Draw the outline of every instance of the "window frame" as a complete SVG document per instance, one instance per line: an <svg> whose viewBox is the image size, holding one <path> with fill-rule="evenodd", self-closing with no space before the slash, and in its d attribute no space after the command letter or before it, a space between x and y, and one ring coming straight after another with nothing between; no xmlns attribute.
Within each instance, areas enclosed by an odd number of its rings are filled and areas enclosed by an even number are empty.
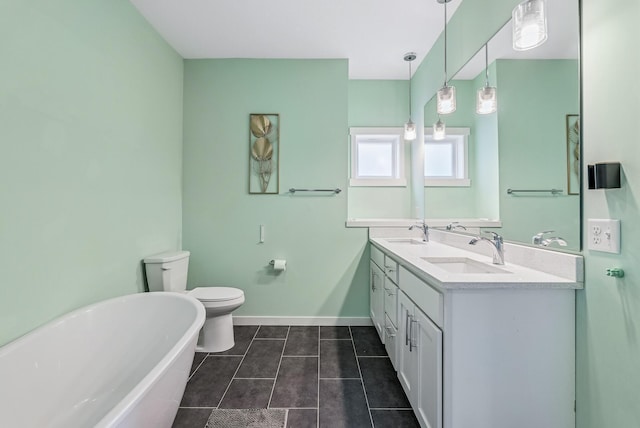
<svg viewBox="0 0 640 428"><path fill-rule="evenodd" d="M407 187L407 182L405 171L405 152L403 135L404 129L397 127L382 128L380 127L353 127L349 129L350 137L350 162L349 185L352 187ZM360 176L357 174L358 170L358 138L368 136L373 139L377 137L384 141L392 142L393 158L395 177L382 177ZM385 140L381 137L390 137L389 140Z"/></svg>
<svg viewBox="0 0 640 428"><path fill-rule="evenodd" d="M455 177L448 177L440 178L433 176L424 176L424 187L471 187L471 181L469 177L469 158L468 139L470 132L470 128L464 128L454 127L446 129L447 140L455 140L442 142L433 139L433 129L430 127L424 129L425 158L426 156L426 144L453 144L454 148L453 159ZM423 174L426 166L423 164Z"/></svg>

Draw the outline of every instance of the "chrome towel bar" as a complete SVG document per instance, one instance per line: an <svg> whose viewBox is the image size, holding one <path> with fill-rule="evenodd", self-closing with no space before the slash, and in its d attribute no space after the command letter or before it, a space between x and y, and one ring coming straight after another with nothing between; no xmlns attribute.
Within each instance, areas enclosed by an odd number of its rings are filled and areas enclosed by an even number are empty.
<svg viewBox="0 0 640 428"><path fill-rule="evenodd" d="M559 189L544 189L539 190L527 189L513 189L509 188L508 190L507 188L507 194L522 193L550 193L554 195L563 193L563 190Z"/></svg>
<svg viewBox="0 0 640 428"><path fill-rule="evenodd" d="M297 192L331 192L337 194L343 191L339 188L331 189L301 189L291 188L290 187L289 192L293 194Z"/></svg>

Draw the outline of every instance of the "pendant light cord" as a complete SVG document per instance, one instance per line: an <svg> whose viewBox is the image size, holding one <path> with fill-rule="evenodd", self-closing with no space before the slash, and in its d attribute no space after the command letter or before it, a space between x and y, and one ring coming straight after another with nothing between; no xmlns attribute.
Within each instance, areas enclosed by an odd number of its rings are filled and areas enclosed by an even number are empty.
<svg viewBox="0 0 640 428"><path fill-rule="evenodd" d="M485 44L485 69L486 87L489 87L488 68L488 44Z"/></svg>
<svg viewBox="0 0 640 428"><path fill-rule="evenodd" d="M411 120L412 106L411 87L411 62L413 61L409 61L409 120Z"/></svg>
<svg viewBox="0 0 640 428"><path fill-rule="evenodd" d="M445 0L444 7L444 86L447 86L447 3Z"/></svg>

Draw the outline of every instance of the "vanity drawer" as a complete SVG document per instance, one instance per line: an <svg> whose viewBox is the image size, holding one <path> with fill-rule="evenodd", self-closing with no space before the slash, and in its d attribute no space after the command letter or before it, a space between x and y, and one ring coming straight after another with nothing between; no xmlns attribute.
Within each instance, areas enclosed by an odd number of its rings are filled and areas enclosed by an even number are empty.
<svg viewBox="0 0 640 428"><path fill-rule="evenodd" d="M396 284L398 283L398 276L399 266L397 262L385 254L384 257L384 264L383 269L386 275Z"/></svg>
<svg viewBox="0 0 640 428"><path fill-rule="evenodd" d="M405 267L400 267L399 278L399 288L438 326L443 329L443 295L437 291L422 280L410 272Z"/></svg>
<svg viewBox="0 0 640 428"><path fill-rule="evenodd" d="M386 314L394 327L397 327L397 305L398 287L392 282L388 280L385 280L384 285L384 309Z"/></svg>
<svg viewBox="0 0 640 428"><path fill-rule="evenodd" d="M373 245L370 245L370 259L380 268L384 270L384 260L385 256L383 252Z"/></svg>
<svg viewBox="0 0 640 428"><path fill-rule="evenodd" d="M385 348L389 357L393 367L397 370L396 364L397 356L397 348L396 344L397 336L397 329L390 320L388 316L385 319L384 336L385 334Z"/></svg>

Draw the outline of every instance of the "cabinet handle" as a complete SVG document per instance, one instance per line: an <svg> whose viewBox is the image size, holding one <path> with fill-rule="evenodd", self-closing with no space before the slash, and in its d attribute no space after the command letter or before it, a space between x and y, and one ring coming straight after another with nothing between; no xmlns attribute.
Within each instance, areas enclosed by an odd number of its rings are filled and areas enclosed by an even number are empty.
<svg viewBox="0 0 640 428"><path fill-rule="evenodd" d="M414 323L418 324L418 322L415 318L413 316L410 324L410 334L409 345L410 351L411 353L413 348L417 348L417 345L414 344L413 334L413 325Z"/></svg>
<svg viewBox="0 0 640 428"><path fill-rule="evenodd" d="M408 345L409 343L409 320L410 316L408 308L406 311L405 334L405 345Z"/></svg>
<svg viewBox="0 0 640 428"><path fill-rule="evenodd" d="M409 328L408 337L408 341L409 351L412 352L413 340L413 334L412 329L413 331L413 325L414 321L413 318L414 318L412 314L410 317Z"/></svg>
<svg viewBox="0 0 640 428"><path fill-rule="evenodd" d="M375 273L376 272L372 273L371 288L372 291L374 291L376 290L375 281L375 279L379 276Z"/></svg>
<svg viewBox="0 0 640 428"><path fill-rule="evenodd" d="M396 335L397 334L393 333L393 329L391 327L387 326L385 328L387 332L388 337L395 337Z"/></svg>

